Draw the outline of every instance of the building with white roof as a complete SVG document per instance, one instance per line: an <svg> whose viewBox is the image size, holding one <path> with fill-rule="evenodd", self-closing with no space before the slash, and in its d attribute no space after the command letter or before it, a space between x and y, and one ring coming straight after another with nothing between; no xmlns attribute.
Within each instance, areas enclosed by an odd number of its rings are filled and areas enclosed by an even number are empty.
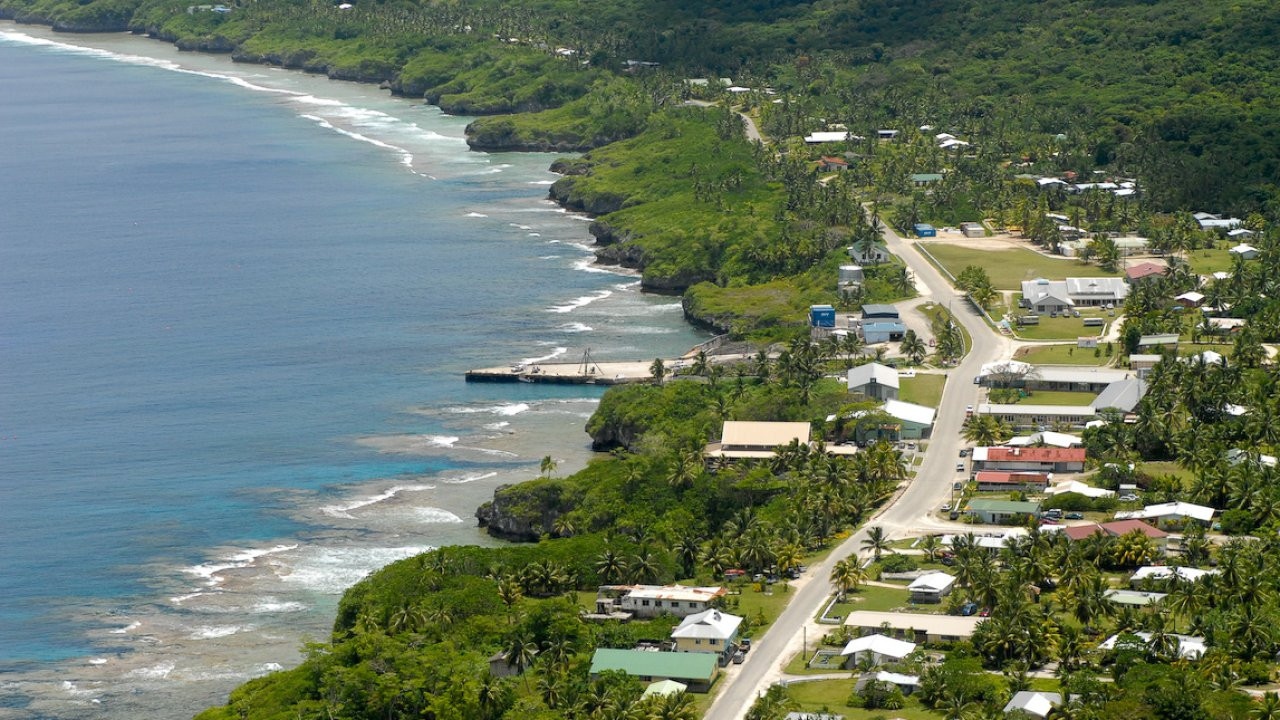
<svg viewBox="0 0 1280 720"><path fill-rule="evenodd" d="M852 368L848 371L847 380L848 389L850 393L860 394L868 398L882 401L897 400L899 395L900 384L898 371L893 368L874 362Z"/></svg>
<svg viewBox="0 0 1280 720"><path fill-rule="evenodd" d="M1083 440L1078 436L1066 433L1050 431L1045 431L1022 436L1013 437L1005 444L1011 447L1044 445L1048 447L1069 448L1083 447Z"/></svg>
<svg viewBox="0 0 1280 720"><path fill-rule="evenodd" d="M865 673L859 676L858 680L855 684L855 691L860 692L872 681L890 684L898 687L904 695L910 695L918 688L920 680L918 676L884 671L879 671L872 673Z"/></svg>
<svg viewBox="0 0 1280 720"><path fill-rule="evenodd" d="M1148 384L1143 380L1135 378L1130 378L1110 383L1090 404L1095 410L1112 409L1117 409L1126 413L1132 412L1146 393Z"/></svg>
<svg viewBox="0 0 1280 720"><path fill-rule="evenodd" d="M677 585L663 586L645 585L600 586L596 601L597 613L604 615L615 613L628 613L636 617L647 618L668 614L678 617L685 617L706 611L719 599L728 594L724 587L696 587Z"/></svg>
<svg viewBox="0 0 1280 720"><path fill-rule="evenodd" d="M1092 498L1111 497L1115 495L1114 491L1109 490L1102 488L1098 488L1076 480L1072 480L1058 483L1046 489L1044 493L1051 496L1068 493L1073 493Z"/></svg>
<svg viewBox="0 0 1280 720"><path fill-rule="evenodd" d="M911 601L921 603L938 603L949 594L956 581L955 577L942 571L928 573L917 578L908 585Z"/></svg>
<svg viewBox="0 0 1280 720"><path fill-rule="evenodd" d="M1193 521L1208 526L1216 512L1214 508L1181 501L1176 501L1145 506L1142 510L1116 513L1116 519L1129 519L1152 520L1157 526L1174 525L1181 525Z"/></svg>
<svg viewBox="0 0 1280 720"><path fill-rule="evenodd" d="M1097 412L1093 406L1044 405L1021 404L1004 404L982 403L977 406L977 414L994 416L1015 428L1035 428L1062 424L1074 427L1081 427L1094 418Z"/></svg>
<svg viewBox="0 0 1280 720"><path fill-rule="evenodd" d="M1130 285L1122 278L1068 278L1064 280L1037 279L1022 282L1022 305L1039 314L1061 312L1070 307L1095 307L1121 304L1130 292Z"/></svg>
<svg viewBox="0 0 1280 720"><path fill-rule="evenodd" d="M923 406L894 399L886 401L882 408L883 412L900 422L899 437L903 439L919 439L928 437L933 424L936 412L933 408Z"/></svg>
<svg viewBox="0 0 1280 720"><path fill-rule="evenodd" d="M916 647L915 643L897 639L880 634L873 634L855 638L847 643L841 654L849 658L848 662L851 666L856 665L869 658L873 664L878 665L888 662L894 662L903 660L914 652Z"/></svg>
<svg viewBox="0 0 1280 720"><path fill-rule="evenodd" d="M715 609L709 609L683 618L679 625L671 631L670 637L676 642L676 652L711 652L723 654L731 652L738 634L743 618Z"/></svg>
<svg viewBox="0 0 1280 720"><path fill-rule="evenodd" d="M1205 638L1176 634L1170 634L1177 644L1177 654L1184 659L1194 660L1203 656L1207 649ZM1122 640L1124 636L1118 635L1113 635L1097 647L1102 650L1113 650L1119 645L1123 645ZM1152 634L1147 632L1137 632L1128 636L1132 642L1146 646L1151 642ZM1135 636L1138 640L1132 640Z"/></svg>
<svg viewBox="0 0 1280 720"><path fill-rule="evenodd" d="M1175 579L1191 582L1197 581L1206 576L1217 574L1218 570L1205 570L1196 568L1180 566L1145 566L1138 569L1130 579L1131 586L1137 586L1146 581L1163 581Z"/></svg>
<svg viewBox="0 0 1280 720"><path fill-rule="evenodd" d="M766 459L774 456L778 447L789 446L793 441L805 446L809 443L811 431L810 424L803 422L771 422L724 421L721 442L708 445L705 452L709 456L736 459Z"/></svg>
<svg viewBox="0 0 1280 720"><path fill-rule="evenodd" d="M1246 260L1251 260L1257 258L1260 253L1258 249L1246 243L1241 243L1229 249L1229 254L1237 255Z"/></svg>
<svg viewBox="0 0 1280 720"><path fill-rule="evenodd" d="M1106 599L1115 604L1136 607L1145 607L1157 604L1166 597L1168 593L1149 592L1121 589L1110 589L1103 594Z"/></svg>
<svg viewBox="0 0 1280 720"><path fill-rule="evenodd" d="M1236 218L1224 218L1220 215L1212 214L1205 212L1198 212L1193 215L1202 229L1232 229L1244 224L1243 220Z"/></svg>
<svg viewBox="0 0 1280 720"><path fill-rule="evenodd" d="M804 142L808 144L817 144L843 142L854 140L862 140L863 138L853 135L846 131L818 131L810 134L804 137Z"/></svg>
<svg viewBox="0 0 1280 720"><path fill-rule="evenodd" d="M983 618L975 616L960 616L920 613L910 613L879 611L852 611L845 617L844 624L865 633L885 633L919 643L952 642L971 637L977 625Z"/></svg>
<svg viewBox="0 0 1280 720"><path fill-rule="evenodd" d="M1013 695L1009 702L1002 708L1005 715L1017 711L1038 718L1046 718L1054 709L1062 704L1062 697L1060 693L1041 691L1019 691Z"/></svg>

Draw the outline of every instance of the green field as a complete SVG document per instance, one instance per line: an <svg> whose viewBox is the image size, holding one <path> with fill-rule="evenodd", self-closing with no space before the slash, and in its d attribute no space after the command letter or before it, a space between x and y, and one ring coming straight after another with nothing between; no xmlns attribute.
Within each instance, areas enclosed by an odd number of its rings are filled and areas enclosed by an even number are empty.
<svg viewBox="0 0 1280 720"><path fill-rule="evenodd" d="M1118 273L1104 271L1096 266L1065 258L1058 260L1021 248L997 249L976 249L943 243L919 243L953 276L958 275L966 266L975 265L985 269L995 289L1016 290L1021 289L1021 282L1041 277L1052 280L1074 277L1119 277Z"/></svg>
<svg viewBox="0 0 1280 720"><path fill-rule="evenodd" d="M1067 345L1047 345L1036 347L1024 347L1019 349L1015 355L1015 360L1032 364L1101 366L1105 364L1112 359L1104 356L1095 357L1093 349L1081 349L1072 344Z"/></svg>
<svg viewBox="0 0 1280 720"><path fill-rule="evenodd" d="M900 386L899 399L903 401L936 408L941 398L946 379L946 375L926 374L918 374L914 377L900 379Z"/></svg>
<svg viewBox="0 0 1280 720"><path fill-rule="evenodd" d="M1193 272L1202 275L1207 275L1221 271L1229 271L1232 266L1232 257L1228 251L1224 249L1213 248L1196 250L1187 253L1187 260Z"/></svg>
<svg viewBox="0 0 1280 720"><path fill-rule="evenodd" d="M854 687L853 679L839 679L796 683L788 686L787 693L798 705L801 711L816 712L828 711L843 715L848 720L869 720L873 718L901 718L905 720L941 720L944 715L925 708L913 697L907 697L903 708L896 710L871 710L850 708L846 703Z"/></svg>
<svg viewBox="0 0 1280 720"><path fill-rule="evenodd" d="M1096 327L1088 327L1083 324L1084 317L1079 318L1062 316L1055 318L1047 316L1040 316L1039 324L1020 326L1013 322L1013 331L1018 337L1031 340L1071 340L1081 337L1100 337L1108 326ZM1092 313L1093 317L1100 316L1096 313ZM1091 316L1087 313L1085 317Z"/></svg>
<svg viewBox="0 0 1280 720"><path fill-rule="evenodd" d="M1082 406L1090 404L1098 395L1087 392L1051 391L1038 390L1029 392L1027 397L1020 397L1016 402L1022 404L1035 405Z"/></svg>

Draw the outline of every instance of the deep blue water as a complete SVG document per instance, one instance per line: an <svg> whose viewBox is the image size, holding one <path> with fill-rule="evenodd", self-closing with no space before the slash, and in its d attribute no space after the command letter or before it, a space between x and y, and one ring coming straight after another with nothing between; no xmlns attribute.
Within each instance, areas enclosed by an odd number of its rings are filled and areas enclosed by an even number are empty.
<svg viewBox="0 0 1280 720"><path fill-rule="evenodd" d="M451 432L429 414L407 413L406 408L583 396L583 388L465 385L461 370L548 352L548 340L578 348L589 339L554 334L566 321L608 323L606 302L564 314L545 309L613 286L625 278L575 270L564 260L547 260L549 244L499 218L502 210L537 208L548 158L509 157L505 172L480 172L502 160L467 154L455 138L464 121L401 105L454 140L411 174L390 151L322 128L274 95L199 76L0 41L0 599L0 661L49 661L91 652L83 628L65 620L78 609L133 601L153 591L147 568L200 563L208 547L285 539L305 529L289 516L287 489L339 492L362 481L480 465L486 461L381 454L353 440L370 434ZM641 349L605 333L593 342L644 357L688 345L692 332L644 336ZM538 230L585 239L585 224L543 211ZM474 209L492 215L487 221L465 215Z"/></svg>

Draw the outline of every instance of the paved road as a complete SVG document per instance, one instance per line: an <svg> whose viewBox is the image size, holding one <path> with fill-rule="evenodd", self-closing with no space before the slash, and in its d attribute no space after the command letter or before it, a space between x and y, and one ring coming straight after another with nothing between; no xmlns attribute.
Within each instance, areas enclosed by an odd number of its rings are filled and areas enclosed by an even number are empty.
<svg viewBox="0 0 1280 720"><path fill-rule="evenodd" d="M835 562L857 552L869 526L881 526L892 538L947 526L929 514L949 498L952 483L959 477L955 470L962 441L959 435L968 405L978 403L978 387L971 382L982 364L1006 357L1012 343L992 331L966 301L961 298L938 271L888 226L882 230L890 251L904 260L916 277L917 287L936 302L948 305L973 339L973 347L958 367L952 370L945 387L930 441L915 480L860 530L835 549L823 562L811 567L795 589L795 596L763 637L757 639L743 664L732 668L719 695L705 716L709 720L741 720L758 695L782 676L782 665L801 649L805 628L815 642L825 630L811 622L828 598L831 588L828 578Z"/></svg>

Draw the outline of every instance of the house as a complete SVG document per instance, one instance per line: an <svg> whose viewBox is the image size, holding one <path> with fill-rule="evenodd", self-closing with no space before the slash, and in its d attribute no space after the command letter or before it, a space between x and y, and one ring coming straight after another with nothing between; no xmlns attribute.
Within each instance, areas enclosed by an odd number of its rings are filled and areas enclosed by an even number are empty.
<svg viewBox="0 0 1280 720"><path fill-rule="evenodd" d="M1108 537L1120 537L1133 532L1138 532L1151 539L1153 543L1162 553L1166 552L1169 534L1139 520L1124 520L1098 524L1092 524L1067 527L1062 530L1063 534L1072 541L1079 541L1097 535Z"/></svg>
<svg viewBox="0 0 1280 720"><path fill-rule="evenodd" d="M865 275L862 267L857 265L843 265L839 267L838 284L838 288L846 288L851 286L860 285L865 282Z"/></svg>
<svg viewBox="0 0 1280 720"><path fill-rule="evenodd" d="M1031 281L1024 281L1021 304L1037 314L1059 314L1065 312L1075 304L1067 295L1065 282L1040 279Z"/></svg>
<svg viewBox="0 0 1280 720"><path fill-rule="evenodd" d="M1166 597L1167 593L1149 592L1120 589L1110 589L1103 594L1106 599L1118 605L1137 607L1146 607L1157 604Z"/></svg>
<svg viewBox="0 0 1280 720"><path fill-rule="evenodd" d="M1241 330L1248 322L1242 318L1216 317L1214 318L1209 318L1209 322L1216 332L1223 334L1229 334Z"/></svg>
<svg viewBox="0 0 1280 720"><path fill-rule="evenodd" d="M800 444L808 444L811 432L809 423L799 422L724 421L721 442L708 445L705 452L709 456L742 459L765 459L774 457L777 448L790 445L793 441Z"/></svg>
<svg viewBox="0 0 1280 720"><path fill-rule="evenodd" d="M867 398L883 401L898 399L900 387L898 372L894 369L878 363L869 363L849 369L847 377L848 392L855 394L859 394Z"/></svg>
<svg viewBox="0 0 1280 720"><path fill-rule="evenodd" d="M982 471L974 474L978 492L1007 492L1011 491L1034 492L1044 492L1049 485L1049 474L1033 472Z"/></svg>
<svg viewBox="0 0 1280 720"><path fill-rule="evenodd" d="M1040 504L1036 502L1027 502L1000 500L976 499L970 501L964 513L979 522L989 524L1024 524L1028 518L1038 518L1040 513Z"/></svg>
<svg viewBox="0 0 1280 720"><path fill-rule="evenodd" d="M676 652L707 652L716 653L722 656L722 664L727 661L732 654L743 618L715 609L710 609L685 617L669 636L676 642Z"/></svg>
<svg viewBox="0 0 1280 720"><path fill-rule="evenodd" d="M847 666L854 667L869 659L873 665L880 665L889 662L897 662L906 658L914 652L916 647L915 643L897 639L880 634L873 634L856 638L848 642L840 654L848 657Z"/></svg>
<svg viewBox="0 0 1280 720"><path fill-rule="evenodd" d="M1046 431L1034 433L1030 435L1013 437L1005 445L1012 447L1040 446L1066 448L1083 447L1083 440L1079 436L1061 432Z"/></svg>
<svg viewBox="0 0 1280 720"><path fill-rule="evenodd" d="M1206 652L1207 646L1204 638L1177 634L1170 634L1177 647L1177 653L1182 659L1196 660ZM1112 650L1127 644L1136 645L1145 650L1152 638L1152 634L1147 632L1138 632L1133 634L1113 635L1097 647L1101 650Z"/></svg>
<svg viewBox="0 0 1280 720"><path fill-rule="evenodd" d="M1167 349L1176 351L1179 343L1179 334L1157 334L1140 336L1138 346L1139 350L1146 350L1146 351Z"/></svg>
<svg viewBox="0 0 1280 720"><path fill-rule="evenodd" d="M1219 215L1212 214L1204 212L1199 212L1192 215L1196 220L1202 229L1218 229L1229 230L1244 224L1243 221L1237 218L1223 218Z"/></svg>
<svg viewBox="0 0 1280 720"><path fill-rule="evenodd" d="M1153 520L1158 527L1180 527L1189 522L1196 522L1206 526L1210 524L1213 516L1217 511L1213 508L1180 501L1146 506L1143 510L1116 513L1116 519L1126 519Z"/></svg>
<svg viewBox="0 0 1280 720"><path fill-rule="evenodd" d="M1111 383L1090 404L1095 410L1116 409L1126 413L1131 413L1147 392L1147 383L1142 379L1132 378Z"/></svg>
<svg viewBox="0 0 1280 720"><path fill-rule="evenodd" d="M872 242L870 243L859 243L847 248L850 258L860 265L878 265L888 262L892 256L883 242Z"/></svg>
<svg viewBox="0 0 1280 720"><path fill-rule="evenodd" d="M1039 278L1023 282L1021 305L1041 314L1060 312L1069 307L1089 307L1116 306L1122 303L1129 293L1130 287L1122 278L1069 278L1059 281Z"/></svg>
<svg viewBox="0 0 1280 720"><path fill-rule="evenodd" d="M687 691L688 687L686 684L673 681L674 680L661 680L649 684L641 695L641 700L649 697L656 696L664 697L678 694Z"/></svg>
<svg viewBox="0 0 1280 720"><path fill-rule="evenodd" d="M859 326L860 335L866 344L875 344L896 341L900 341L905 335L906 329L903 323L896 321L875 321L868 323L864 323Z"/></svg>
<svg viewBox="0 0 1280 720"><path fill-rule="evenodd" d="M895 129L880 129L876 131L878 140L893 140L899 135L899 131Z"/></svg>
<svg viewBox="0 0 1280 720"><path fill-rule="evenodd" d="M1086 450L1082 448L1048 448L1031 447L1019 448L997 447L976 447L972 454L973 471L991 470L1002 471L1025 471L1062 473L1083 472L1086 458Z"/></svg>
<svg viewBox="0 0 1280 720"><path fill-rule="evenodd" d="M980 403L977 408L977 414L994 416L1016 428L1038 428L1052 426L1082 427L1095 418L1097 411L1091 406L1072 406Z"/></svg>
<svg viewBox="0 0 1280 720"><path fill-rule="evenodd" d="M1245 239L1253 237L1256 233L1252 230L1244 228L1237 228L1227 232L1226 234L1228 238L1234 239L1243 242Z"/></svg>
<svg viewBox="0 0 1280 720"><path fill-rule="evenodd" d="M1125 269L1125 279L1132 285L1143 283L1163 276L1167 270L1167 266L1151 262L1142 262Z"/></svg>
<svg viewBox="0 0 1280 720"><path fill-rule="evenodd" d="M1133 588L1147 583L1174 580L1190 582L1196 582L1207 576L1219 574L1217 570L1204 570L1192 567L1178 566L1142 566L1130 577L1130 584Z"/></svg>
<svg viewBox="0 0 1280 720"><path fill-rule="evenodd" d="M1222 365L1224 362L1224 357L1219 353L1208 350L1180 359L1184 362L1203 365Z"/></svg>
<svg viewBox="0 0 1280 720"><path fill-rule="evenodd" d="M961 222L960 229L963 235L968 238L980 238L986 236L986 229L981 223L973 222Z"/></svg>
<svg viewBox="0 0 1280 720"><path fill-rule="evenodd" d="M881 671L873 673L863 673L855 684L855 691L860 692L872 681L893 685L898 687L904 695L910 695L919 687L919 676Z"/></svg>
<svg viewBox="0 0 1280 720"><path fill-rule="evenodd" d="M917 223L913 225L913 231L916 236L920 238L932 237L936 237L937 233L935 228L931 225L926 223Z"/></svg>
<svg viewBox="0 0 1280 720"><path fill-rule="evenodd" d="M1245 260L1252 260L1257 258L1261 251L1256 248L1244 242L1229 249L1228 252L1233 255L1239 256Z"/></svg>
<svg viewBox="0 0 1280 720"><path fill-rule="evenodd" d="M644 683L666 680L671 680L684 684L693 692L708 692L717 672L717 656L709 653L684 653L602 648L594 651L589 673L592 679L597 679L601 673L608 671L620 671Z"/></svg>
<svg viewBox="0 0 1280 720"><path fill-rule="evenodd" d="M599 587L596 602L596 613L603 615L626 613L639 618L651 618L666 614L685 617L706 611L728 594L724 587L694 587L678 585L663 586L647 585L608 585Z"/></svg>
<svg viewBox="0 0 1280 720"><path fill-rule="evenodd" d="M1196 291L1188 291L1175 296L1174 300L1181 306L1190 309L1200 307L1203 303L1205 299L1205 295Z"/></svg>
<svg viewBox="0 0 1280 720"><path fill-rule="evenodd" d="M859 140L864 139L857 136L852 136L846 131L818 131L810 134L804 137L805 144L819 144L845 142L851 140Z"/></svg>
<svg viewBox="0 0 1280 720"><path fill-rule="evenodd" d="M1162 360L1164 356L1159 354L1134 354L1129 356L1129 365L1132 370L1136 371L1139 378L1144 379L1157 364Z"/></svg>
<svg viewBox="0 0 1280 720"><path fill-rule="evenodd" d="M1047 718L1053 710L1062 704L1062 697L1060 693L1041 691L1020 691L1015 693L1002 710L1005 715L1017 712L1037 718Z"/></svg>
<svg viewBox="0 0 1280 720"><path fill-rule="evenodd" d="M953 642L971 637L981 618L976 616L956 616L921 613L906 613L882 611L852 611L845 617L844 624L864 634L881 633L912 640L917 643L932 643Z"/></svg>
<svg viewBox="0 0 1280 720"><path fill-rule="evenodd" d="M1035 180L1039 189L1054 188L1066 188L1067 183L1061 179L1048 177L1042 177Z"/></svg>
<svg viewBox="0 0 1280 720"><path fill-rule="evenodd" d="M1074 480L1057 483L1051 487L1046 488L1043 492L1047 495L1052 496L1069 493L1078 494L1089 498L1110 497L1115 495L1114 491L1095 487L1083 482Z"/></svg>
<svg viewBox="0 0 1280 720"><path fill-rule="evenodd" d="M523 669L510 659L507 653L501 651L489 657L488 662L490 674L494 677L509 677L519 675Z"/></svg>
<svg viewBox="0 0 1280 720"><path fill-rule="evenodd" d="M1015 527L985 529L981 532L966 533L965 535L942 535L939 542L944 546L953 548L960 542L966 542L971 538L974 546L985 550L994 556L1007 547L1011 547L1023 538L1027 537L1028 532L1025 528Z"/></svg>
<svg viewBox="0 0 1280 720"><path fill-rule="evenodd" d="M920 603L940 603L950 592L957 578L944 572L931 572L917 578L908 585L911 602Z"/></svg>
<svg viewBox="0 0 1280 720"><path fill-rule="evenodd" d="M922 187L932 183L943 181L944 176L939 173L916 173L909 176L910 181L917 187Z"/></svg>
<svg viewBox="0 0 1280 720"><path fill-rule="evenodd" d="M828 172L848 170L850 165L848 161L842 158L833 156L822 156L819 163L821 170Z"/></svg>

